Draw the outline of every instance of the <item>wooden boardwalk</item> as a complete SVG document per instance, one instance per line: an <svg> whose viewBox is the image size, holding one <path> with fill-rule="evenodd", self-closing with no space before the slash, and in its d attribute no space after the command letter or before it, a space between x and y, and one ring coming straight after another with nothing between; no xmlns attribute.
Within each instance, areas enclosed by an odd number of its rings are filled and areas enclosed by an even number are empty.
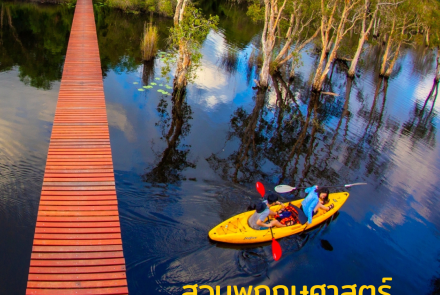
<svg viewBox="0 0 440 295"><path fill-rule="evenodd" d="M50 143L35 232L26 294L128 294L124 259L123 254L113 168L99 54L92 2L91 0L78 0L76 7L61 84Z"/></svg>

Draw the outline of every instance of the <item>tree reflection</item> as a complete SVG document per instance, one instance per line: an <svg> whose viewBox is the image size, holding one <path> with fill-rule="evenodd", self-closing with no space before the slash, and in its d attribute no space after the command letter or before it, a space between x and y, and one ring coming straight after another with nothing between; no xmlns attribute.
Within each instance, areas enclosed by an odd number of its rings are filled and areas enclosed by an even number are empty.
<svg viewBox="0 0 440 295"><path fill-rule="evenodd" d="M147 61L143 61L143 67L142 76L142 80L144 85L148 85L153 81L155 73L155 58L152 59Z"/></svg>
<svg viewBox="0 0 440 295"><path fill-rule="evenodd" d="M433 85L429 93L422 106L416 101L410 118L402 125L401 135L405 137L410 137L412 145L412 150L418 142L421 141L428 145L428 146L432 148L435 146L436 138L436 132L435 119L437 114L434 110L435 105L438 93L438 82L434 81ZM432 101L429 107L429 101L432 100Z"/></svg>
<svg viewBox="0 0 440 295"><path fill-rule="evenodd" d="M237 138L240 142L240 147L225 159L219 158L217 154L212 154L207 160L212 169L218 172L223 179L229 179L235 182L251 182L258 175L262 175L263 148L267 138L263 132L267 127L268 122L264 118L263 113L265 112L266 94L266 90L258 90L255 96L255 106L250 114L242 107L238 108L233 114L230 122L231 130L228 136L228 141Z"/></svg>
<svg viewBox="0 0 440 295"><path fill-rule="evenodd" d="M26 84L37 88L46 89L51 89L52 82L61 80L62 71L73 15L73 10L61 5L46 5L6 3L1 3L0 20L1 39L0 46L0 71L8 71L18 66L20 80Z"/></svg>
<svg viewBox="0 0 440 295"><path fill-rule="evenodd" d="M272 75L273 92L264 95L259 90L255 95L255 104L250 114L242 106L236 110L230 120L230 131L226 144L238 144L232 153L225 157L220 157L223 153L212 154L207 160L212 168L224 179L242 183L248 183L264 178L274 183L289 183L295 186L305 186L317 183L326 184L335 184L343 180L348 181L347 176L352 174L379 177L391 166L391 159L383 156L384 152L393 147L398 139L399 124L391 118L385 116L388 87L388 79L379 78L371 99L365 101L358 91L355 95L360 99L361 107L356 113L357 119L354 124L359 127L359 120L364 123L363 132L354 138L348 136L353 115L349 108L354 80L348 77L345 84L345 95L337 97L309 91L302 88L302 79L295 79L292 84L286 83L280 74ZM326 89L333 89L330 78L326 83Z"/></svg>
<svg viewBox="0 0 440 295"><path fill-rule="evenodd" d="M162 135L161 139L166 141L166 147L162 153L157 156L157 164L142 176L144 181L152 183L163 183L170 184L177 183L185 178L180 173L187 168L196 168L196 163L187 160L191 145L181 144L182 139L190 133L191 126L188 121L192 119L192 112L191 107L186 103L184 91L178 93L175 91L172 96L171 103L171 119L167 110L168 106L168 102L166 98L162 97L158 105L157 109L160 115L160 121L156 124L161 129Z"/></svg>

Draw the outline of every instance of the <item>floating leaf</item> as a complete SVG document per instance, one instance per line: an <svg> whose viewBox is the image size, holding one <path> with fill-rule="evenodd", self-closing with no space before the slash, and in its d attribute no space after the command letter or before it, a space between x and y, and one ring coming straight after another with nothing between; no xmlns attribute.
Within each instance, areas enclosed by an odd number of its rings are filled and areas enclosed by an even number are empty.
<svg viewBox="0 0 440 295"><path fill-rule="evenodd" d="M157 83L152 82L151 85L157 85Z"/></svg>
<svg viewBox="0 0 440 295"><path fill-rule="evenodd" d="M133 82L133 84L138 84L138 82Z"/></svg>
<svg viewBox="0 0 440 295"><path fill-rule="evenodd" d="M157 92L162 93L164 92L162 89L158 89Z"/></svg>
<svg viewBox="0 0 440 295"><path fill-rule="evenodd" d="M138 91L142 91L141 92L145 90L143 88L139 88Z"/></svg>
<svg viewBox="0 0 440 295"><path fill-rule="evenodd" d="M168 85L166 85L164 86L168 89L172 89L172 87Z"/></svg>
<svg viewBox="0 0 440 295"><path fill-rule="evenodd" d="M160 78L156 77L155 80L160 80Z"/></svg>
<svg viewBox="0 0 440 295"><path fill-rule="evenodd" d="M163 84L159 84L159 86L163 87L164 85Z"/></svg>
<svg viewBox="0 0 440 295"><path fill-rule="evenodd" d="M154 87L149 85L147 86L143 86L143 88L148 89L150 89Z"/></svg>

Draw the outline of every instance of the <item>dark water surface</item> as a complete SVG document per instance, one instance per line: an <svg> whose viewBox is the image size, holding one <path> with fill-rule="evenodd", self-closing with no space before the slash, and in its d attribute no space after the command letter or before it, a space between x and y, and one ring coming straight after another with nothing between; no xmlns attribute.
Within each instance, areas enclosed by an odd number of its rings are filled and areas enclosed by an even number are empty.
<svg viewBox="0 0 440 295"><path fill-rule="evenodd" d="M381 285L381 277L393 277L391 294L440 294L440 254L439 169L440 165L437 93L427 99L434 85L434 55L428 50L406 49L396 66L396 71L387 82L377 76L377 49L368 50L355 81L346 81L344 64L336 64L324 89L340 95L314 97L307 91L317 58L310 49L305 55L297 76L292 83L281 76L274 76L270 91L265 94L252 89L256 73L254 44L259 41L259 26L251 23L242 10L230 5L207 2L200 4L206 13L218 13L221 17L219 31L211 32L204 43L202 65L183 102L175 104L168 95L157 92L173 82L161 76L162 60L142 63L139 47L143 26L150 16L125 14L97 5L95 12L103 71L113 157L130 294L182 294L184 284L221 286L224 294L228 285L311 286L318 284L338 285ZM66 6L47 6L24 4L0 3L4 15L0 43L0 261L0 294L24 294L44 168L73 10ZM245 210L250 203L260 199L254 188L256 181L262 181L268 191L280 183L297 186L342 184L367 181L368 186L350 188L350 197L334 220L301 236L294 236L280 240L284 256L277 263L272 260L270 244L247 246L230 246L209 242L207 235L209 230L222 221ZM166 35L171 20L154 17L161 39L158 46L166 50ZM158 83L151 89L137 90L150 82ZM300 193L289 198L303 197Z"/></svg>

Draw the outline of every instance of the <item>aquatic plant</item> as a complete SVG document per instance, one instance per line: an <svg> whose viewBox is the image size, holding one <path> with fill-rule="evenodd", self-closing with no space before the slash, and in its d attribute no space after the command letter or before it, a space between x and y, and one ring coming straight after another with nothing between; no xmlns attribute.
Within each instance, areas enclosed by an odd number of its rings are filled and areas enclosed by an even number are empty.
<svg viewBox="0 0 440 295"><path fill-rule="evenodd" d="M143 60L147 61L152 59L156 55L157 49L158 36L156 27L149 24L144 30L144 35L141 42L142 58Z"/></svg>

